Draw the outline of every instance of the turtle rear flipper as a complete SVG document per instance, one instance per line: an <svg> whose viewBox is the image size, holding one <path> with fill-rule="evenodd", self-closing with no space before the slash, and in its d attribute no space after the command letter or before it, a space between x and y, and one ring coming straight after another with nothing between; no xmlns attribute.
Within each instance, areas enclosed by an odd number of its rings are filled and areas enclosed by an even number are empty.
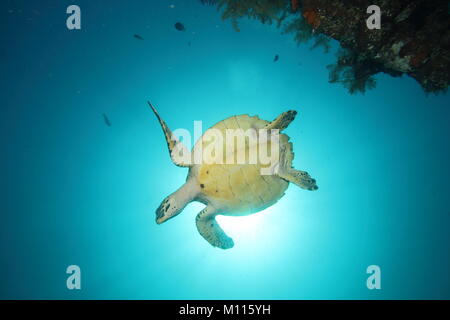
<svg viewBox="0 0 450 320"><path fill-rule="evenodd" d="M209 242L212 246L221 248L222 249L231 249L234 245L232 238L228 237L219 225L215 219L215 215L211 213L211 207L207 207L199 213L196 218L196 225L199 232L202 237Z"/></svg>
<svg viewBox="0 0 450 320"><path fill-rule="evenodd" d="M281 114L274 120L268 124L262 129L264 129L268 130L275 129L283 130L288 127L289 124L294 120L297 113L298 112L294 110L291 110L284 112Z"/></svg>
<svg viewBox="0 0 450 320"><path fill-rule="evenodd" d="M170 155L173 163L178 166L183 167L190 167L192 164L192 156L190 152L182 142L178 138L174 136L172 132L153 106L149 101L148 103L160 123L165 136Z"/></svg>
<svg viewBox="0 0 450 320"><path fill-rule="evenodd" d="M295 184L300 187L304 189L313 191L318 189L315 179L312 178L307 172L291 168L278 172L278 176L290 182Z"/></svg>
<svg viewBox="0 0 450 320"><path fill-rule="evenodd" d="M287 181L295 184L301 188L312 191L318 189L318 186L316 184L316 180L311 177L307 172L299 170L292 168L292 154L283 149L280 155L280 163L277 174L279 177ZM288 144L289 148L292 147Z"/></svg>

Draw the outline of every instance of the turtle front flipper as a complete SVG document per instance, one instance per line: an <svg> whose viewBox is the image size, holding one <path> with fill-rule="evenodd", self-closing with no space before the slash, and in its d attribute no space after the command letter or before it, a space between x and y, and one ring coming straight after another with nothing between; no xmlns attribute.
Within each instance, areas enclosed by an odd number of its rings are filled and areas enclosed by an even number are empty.
<svg viewBox="0 0 450 320"><path fill-rule="evenodd" d="M147 102L153 111L157 118L161 126L164 133L172 162L176 165L182 167L190 167L192 164L192 157L191 153L182 142L180 142L178 138L174 136L172 132L168 127L164 120L160 116L156 110L150 102Z"/></svg>
<svg viewBox="0 0 450 320"><path fill-rule="evenodd" d="M290 168L285 170L281 170L278 172L278 176L290 182L291 182L304 189L312 191L318 189L315 179L312 178L307 172Z"/></svg>
<svg viewBox="0 0 450 320"><path fill-rule="evenodd" d="M265 126L263 129L269 130L274 129L278 129L281 131L288 127L289 124L294 120L297 113L298 112L294 110L290 110L286 112L284 112L281 114L274 120Z"/></svg>
<svg viewBox="0 0 450 320"><path fill-rule="evenodd" d="M212 246L221 248L222 249L231 249L234 245L232 238L228 237L216 221L213 207L208 206L198 214L196 218L196 225L199 232L202 237L209 242Z"/></svg>

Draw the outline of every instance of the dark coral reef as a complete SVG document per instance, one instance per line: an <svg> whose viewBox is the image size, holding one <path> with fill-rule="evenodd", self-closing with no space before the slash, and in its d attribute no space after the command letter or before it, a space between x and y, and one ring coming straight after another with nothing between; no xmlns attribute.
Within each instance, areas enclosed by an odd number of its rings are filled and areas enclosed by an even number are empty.
<svg viewBox="0 0 450 320"><path fill-rule="evenodd" d="M341 83L352 93L364 92L376 86L374 75L381 72L394 76L408 75L412 77L421 85L425 92L439 93L447 90L450 78L450 23L447 0L379 0L375 3L381 8L381 29L369 29L365 23L368 17L367 8L374 3L368 0L218 0L200 1L206 4L215 4L221 10L223 19L230 19L235 29L239 31L238 20L245 17L255 19L266 24L275 24L285 33L293 34L297 42L302 43L313 41L313 48L321 46L327 51L330 47L329 42L331 38L337 40L341 45L335 65L327 66L330 72L329 81L333 83Z"/></svg>

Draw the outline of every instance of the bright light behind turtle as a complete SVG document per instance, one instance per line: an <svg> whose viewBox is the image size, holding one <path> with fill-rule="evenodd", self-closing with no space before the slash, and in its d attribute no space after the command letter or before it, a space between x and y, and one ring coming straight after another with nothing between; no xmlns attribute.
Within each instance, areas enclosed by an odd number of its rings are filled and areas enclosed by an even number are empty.
<svg viewBox="0 0 450 320"><path fill-rule="evenodd" d="M257 215L253 215L238 217L223 216L219 215L216 219L223 229L227 231L232 238L239 238L241 234L247 236L245 237L256 238L258 235L258 230L262 230L265 226L265 220L264 222L265 215L261 214Z"/></svg>
<svg viewBox="0 0 450 320"><path fill-rule="evenodd" d="M235 217L218 215L216 219L225 232L235 241L235 244L239 243L239 246L235 245L234 250L240 248L246 252L251 249L252 254L259 252L261 255L265 253L269 247L276 247L281 245L277 240L282 238L281 230L284 230L282 226L277 225L275 222L279 218L282 213L275 207L270 207L253 215ZM288 224L283 226L287 228Z"/></svg>

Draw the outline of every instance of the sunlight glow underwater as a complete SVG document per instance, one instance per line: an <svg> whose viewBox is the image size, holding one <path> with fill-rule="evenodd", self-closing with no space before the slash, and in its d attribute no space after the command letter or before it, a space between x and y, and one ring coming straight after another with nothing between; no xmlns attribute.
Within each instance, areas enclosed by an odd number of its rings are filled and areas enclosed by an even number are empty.
<svg viewBox="0 0 450 320"><path fill-rule="evenodd" d="M220 12L197 1L174 0L175 11L161 1L132 1L124 11L123 1L108 1L108 11L91 1L83 1L84 21L82 31L68 31L64 24L65 4L53 6L18 0L8 5L24 11L21 15L0 11L5 25L18 27L4 34L6 46L2 52L2 112L0 129L4 131L1 220L2 252L0 299L23 299L387 299L450 298L450 268L448 196L450 115L448 95L426 96L413 78L377 75L378 86L364 95L349 95L343 86L329 84L327 65L335 63L335 55L297 45L293 38L254 20L242 20L242 32L237 33L228 22L221 23ZM191 202L178 216L159 226L155 222L155 208L186 181L187 168L177 168L170 160L162 130L146 104L150 99L171 129L186 128L192 133L194 120L203 120L203 130L232 115L248 114L271 120L291 107L300 113L286 131L293 143L296 169L309 171L320 188L312 193L290 184L281 200L261 212L239 217L217 216L218 223L235 242L231 250L214 249L197 231L195 218L205 205ZM81 266L83 277L82 291L66 290L66 267L73 264ZM383 269L383 290L368 290L366 268L374 263ZM27 8L40 10L41 15L24 24ZM172 24L181 20L190 32L177 32ZM107 114L111 126L106 125L102 115ZM132 37L139 32L145 41ZM272 62L276 53L280 61ZM339 45L333 41L333 52Z"/></svg>

